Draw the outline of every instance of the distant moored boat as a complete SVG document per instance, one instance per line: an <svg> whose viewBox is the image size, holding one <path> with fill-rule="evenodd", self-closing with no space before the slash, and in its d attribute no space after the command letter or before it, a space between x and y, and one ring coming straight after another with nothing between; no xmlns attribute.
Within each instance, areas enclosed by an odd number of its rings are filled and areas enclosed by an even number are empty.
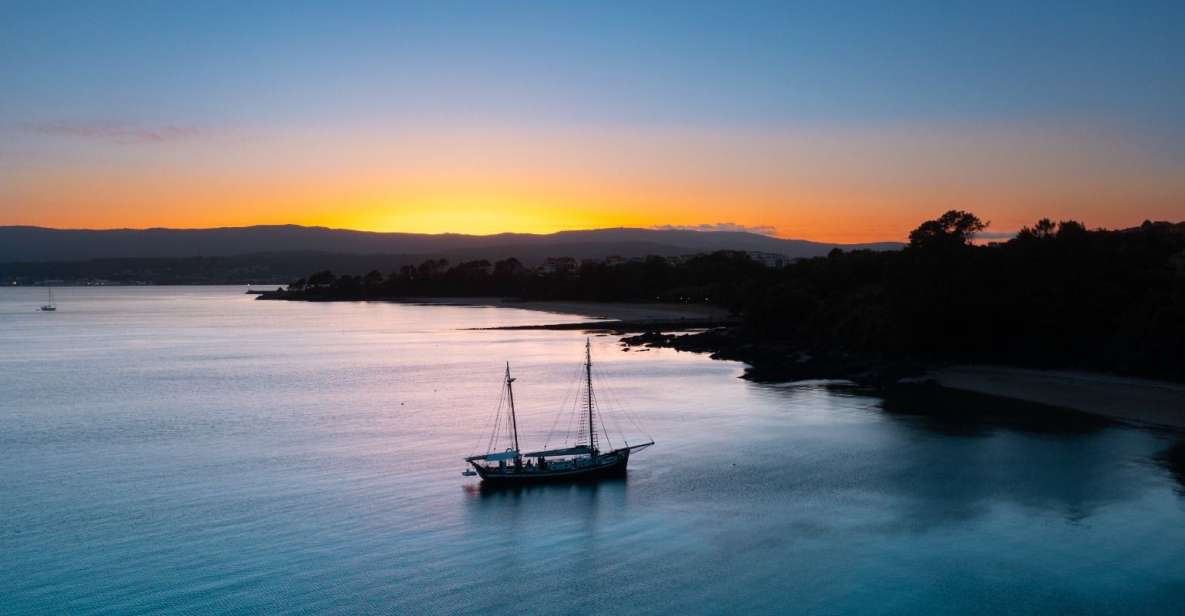
<svg viewBox="0 0 1185 616"><path fill-rule="evenodd" d="M528 452L520 451L514 402L513 383L508 362L504 379L505 422L503 420L503 403L499 403L493 434L490 438L490 451L464 459L472 468L462 473L467 476L479 475L485 483L514 484L546 482L589 480L624 475L631 453L654 445L652 438L641 444L631 445L623 439L623 446L613 447L606 433L598 437L597 424L598 405L593 390L591 344L586 340L586 360L584 366L584 395L580 397L580 427L572 446ZM501 451L493 451L498 440L500 425L508 432L510 446ZM610 448L601 450L601 437Z"/></svg>
<svg viewBox="0 0 1185 616"><path fill-rule="evenodd" d="M47 312L56 311L56 305L53 298L53 291L52 287L48 287L48 303L40 307L39 310Z"/></svg>

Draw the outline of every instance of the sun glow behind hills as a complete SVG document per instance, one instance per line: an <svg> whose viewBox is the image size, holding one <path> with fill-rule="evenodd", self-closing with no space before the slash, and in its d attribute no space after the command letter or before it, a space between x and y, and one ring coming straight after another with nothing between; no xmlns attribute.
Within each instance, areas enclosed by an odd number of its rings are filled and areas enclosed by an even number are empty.
<svg viewBox="0 0 1185 616"><path fill-rule="evenodd" d="M1006 233L1042 217L1081 219L1090 226L1125 227L1150 219L1185 219L1185 131L1178 120L1185 103L1185 45L1177 27L1185 13L1180 3L1129 11L1081 7L973 5L959 18L931 8L755 3L746 7L655 3L646 11L613 7L475 7L350 5L294 10L264 1L246 6L22 7L0 25L0 223L69 227L205 227L287 223L382 231L487 233L728 223L774 228L779 236L838 242L901 240L916 223L953 207L972 210Z"/></svg>
<svg viewBox="0 0 1185 616"><path fill-rule="evenodd" d="M914 224L954 204L993 220L995 230L1013 230L1039 216L1083 218L1090 225L1127 226L1146 218L1180 218L1185 182L1175 159L1161 156L1154 139L1112 145L1099 136L1031 127L975 128L886 128L712 132L692 130L496 130L473 127L447 135L376 128L364 134L215 136L210 138L133 144L54 142L51 147L33 145L30 158L45 163L9 172L0 197L22 207L5 209L4 223L68 227L200 227L290 223L365 230L480 234L616 227L687 226L723 222L775 228L780 236L842 242L900 240ZM51 162L68 145L78 159L66 168Z"/></svg>

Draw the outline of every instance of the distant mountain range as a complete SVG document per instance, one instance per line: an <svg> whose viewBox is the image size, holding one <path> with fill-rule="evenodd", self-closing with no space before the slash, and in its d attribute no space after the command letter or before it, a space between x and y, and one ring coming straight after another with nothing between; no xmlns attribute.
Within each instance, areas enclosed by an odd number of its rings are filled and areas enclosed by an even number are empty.
<svg viewBox="0 0 1185 616"><path fill-rule="evenodd" d="M418 258L443 257L452 260L478 258L496 259L515 257L528 264L554 256L569 256L578 258L629 257L651 255L673 256L723 250L762 251L794 258L826 255L832 248L886 250L900 249L901 243L889 242L845 245L776 238L747 232L664 230L633 228L616 228L537 234L506 233L493 235L382 233L290 225L197 229L166 229L70 230L23 226L0 227L0 263L70 262L103 259L168 259L198 257L234 257L258 254L299 253L320 253L338 255L385 255L402 257L398 261L413 261Z"/></svg>

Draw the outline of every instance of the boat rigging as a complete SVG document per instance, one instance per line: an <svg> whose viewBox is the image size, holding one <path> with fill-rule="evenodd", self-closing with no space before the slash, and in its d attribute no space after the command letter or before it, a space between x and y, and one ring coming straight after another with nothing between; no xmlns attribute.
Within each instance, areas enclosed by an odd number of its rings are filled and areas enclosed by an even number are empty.
<svg viewBox="0 0 1185 616"><path fill-rule="evenodd" d="M516 379L511 376L509 362L505 369L503 398L506 402L506 422L512 446L500 451L495 451L499 427L502 423L503 406L500 401L486 453L465 458L465 462L471 466L463 474L467 476L480 476L484 482L508 484L560 481L588 480L624 475L631 453L650 447L655 443L651 437L641 444L631 445L623 439L624 447L612 448L608 433L603 436L611 449L602 452L597 430L598 406L594 392L590 340L586 339L583 386L584 392L580 427L573 446L522 452L520 448L513 385Z"/></svg>
<svg viewBox="0 0 1185 616"><path fill-rule="evenodd" d="M51 285L48 289L48 302L40 307L39 310L45 312L51 312L56 311L56 305L54 302L53 293L53 289Z"/></svg>

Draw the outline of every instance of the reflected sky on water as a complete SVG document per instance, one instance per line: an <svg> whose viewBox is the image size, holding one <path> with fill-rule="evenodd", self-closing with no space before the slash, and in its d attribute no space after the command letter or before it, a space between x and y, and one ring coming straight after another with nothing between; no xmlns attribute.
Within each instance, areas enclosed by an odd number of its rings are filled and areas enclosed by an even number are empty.
<svg viewBox="0 0 1185 616"><path fill-rule="evenodd" d="M0 289L0 495L0 613L431 613L616 611L621 613L930 612L959 613L1172 611L1185 599L1185 494L1166 457L1180 437L1072 414L1033 420L1034 409L959 397L895 396L887 400L832 383L758 384L739 379L741 365L668 350L622 352L614 336L592 338L604 399L632 412L658 444L632 458L626 480L489 491L462 475L462 458L484 447L506 360L513 366L523 447L542 446L581 366L584 337L568 331L470 331L462 328L565 321L571 317L513 309L352 303L313 304L252 301L239 287L60 289L58 314L35 313L42 294L38 289Z"/></svg>

